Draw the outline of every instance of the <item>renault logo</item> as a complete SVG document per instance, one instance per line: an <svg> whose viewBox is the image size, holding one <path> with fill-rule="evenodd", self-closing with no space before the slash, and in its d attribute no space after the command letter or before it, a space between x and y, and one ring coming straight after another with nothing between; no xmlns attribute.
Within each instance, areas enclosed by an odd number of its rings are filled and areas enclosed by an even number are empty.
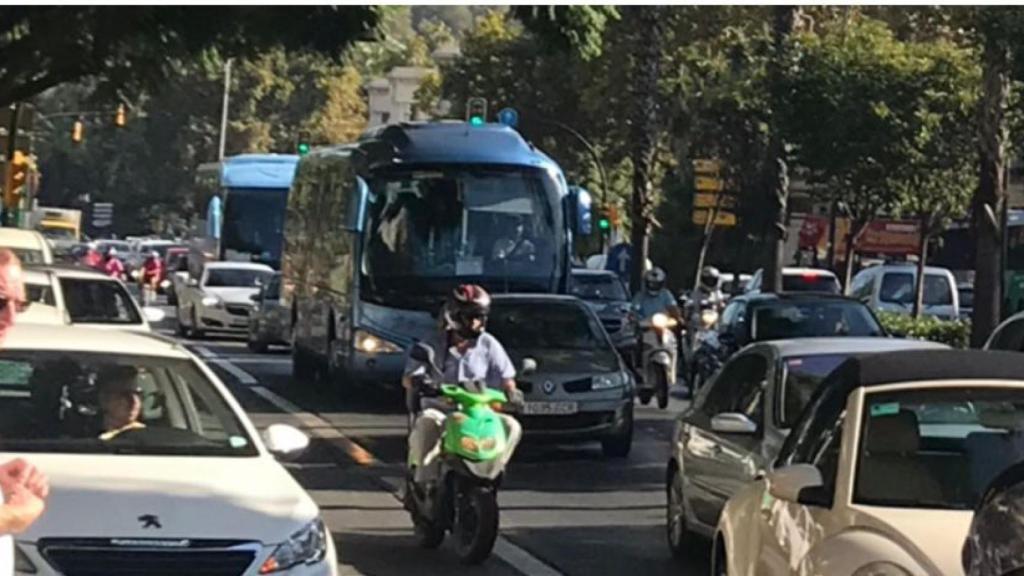
<svg viewBox="0 0 1024 576"><path fill-rule="evenodd" d="M550 381L545 381L543 384L543 389L546 394L552 394L555 390L555 386L554 382Z"/></svg>
<svg viewBox="0 0 1024 576"><path fill-rule="evenodd" d="M147 514L145 515L140 515L137 519L142 525L143 529L153 528L161 530L162 526L157 515Z"/></svg>

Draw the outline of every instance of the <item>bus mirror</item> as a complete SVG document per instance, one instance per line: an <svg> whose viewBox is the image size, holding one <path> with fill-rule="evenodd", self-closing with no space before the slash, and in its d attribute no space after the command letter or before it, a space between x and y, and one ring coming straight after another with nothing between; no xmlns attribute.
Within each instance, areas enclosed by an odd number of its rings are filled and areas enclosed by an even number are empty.
<svg viewBox="0 0 1024 576"><path fill-rule="evenodd" d="M569 186L570 193L567 198L567 211L575 233L581 236L588 236L593 232L592 221L592 198L588 191L578 186Z"/></svg>
<svg viewBox="0 0 1024 576"><path fill-rule="evenodd" d="M351 189L348 200L344 217L345 219L344 226L346 230L356 233L362 233L364 228L365 214L369 197L369 187L363 178L356 176L356 185Z"/></svg>

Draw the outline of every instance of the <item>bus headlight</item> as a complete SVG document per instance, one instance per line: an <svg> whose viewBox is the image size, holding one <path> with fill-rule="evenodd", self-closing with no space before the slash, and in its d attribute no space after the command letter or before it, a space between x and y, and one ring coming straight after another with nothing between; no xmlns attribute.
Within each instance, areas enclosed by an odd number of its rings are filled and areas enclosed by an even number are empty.
<svg viewBox="0 0 1024 576"><path fill-rule="evenodd" d="M357 329L354 333L354 338L355 348L361 352L371 354L387 354L402 353L402 348L396 344L361 329Z"/></svg>

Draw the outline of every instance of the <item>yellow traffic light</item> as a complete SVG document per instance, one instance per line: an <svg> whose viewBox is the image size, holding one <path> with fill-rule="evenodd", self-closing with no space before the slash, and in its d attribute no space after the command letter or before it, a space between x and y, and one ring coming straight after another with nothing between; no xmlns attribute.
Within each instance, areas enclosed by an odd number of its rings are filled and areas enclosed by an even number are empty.
<svg viewBox="0 0 1024 576"><path fill-rule="evenodd" d="M10 209L17 208L26 185L30 166L29 158L20 151L15 151L13 157L7 165L3 195L3 200L5 208Z"/></svg>
<svg viewBox="0 0 1024 576"><path fill-rule="evenodd" d="M124 105L120 103L116 110L114 122L116 127L124 127L126 123L126 113Z"/></svg>
<svg viewBox="0 0 1024 576"><path fill-rule="evenodd" d="M76 120L73 125L71 135L71 139L74 144L81 143L83 139L84 127L84 123L80 120Z"/></svg>

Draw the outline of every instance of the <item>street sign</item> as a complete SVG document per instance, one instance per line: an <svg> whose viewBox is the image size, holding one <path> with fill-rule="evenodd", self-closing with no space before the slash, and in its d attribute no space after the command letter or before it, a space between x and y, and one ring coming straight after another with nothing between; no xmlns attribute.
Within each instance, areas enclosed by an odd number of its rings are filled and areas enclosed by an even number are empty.
<svg viewBox="0 0 1024 576"><path fill-rule="evenodd" d="M716 175L720 172L721 166L721 162L717 160L707 159L697 159L693 161L694 172L698 174L709 174Z"/></svg>
<svg viewBox="0 0 1024 576"><path fill-rule="evenodd" d="M714 221L714 226L729 227L736 226L737 220L735 213L719 210ZM710 209L699 209L693 211L693 223L699 225L705 225L708 221Z"/></svg>
<svg viewBox="0 0 1024 576"><path fill-rule="evenodd" d="M722 209L732 209L736 207L737 202L736 197L727 193L697 193L694 198L694 208L713 208L717 206Z"/></svg>
<svg viewBox="0 0 1024 576"><path fill-rule="evenodd" d="M721 192L724 188L724 181L716 177L696 176L695 179L695 186L698 191L707 192Z"/></svg>
<svg viewBox="0 0 1024 576"><path fill-rule="evenodd" d="M93 204L91 218L93 228L106 228L112 226L113 220L113 214L114 204L107 202L98 202Z"/></svg>
<svg viewBox="0 0 1024 576"><path fill-rule="evenodd" d="M514 128L518 125L519 115L517 111L513 108L507 107L499 111L497 115L497 118L500 123L506 126Z"/></svg>

